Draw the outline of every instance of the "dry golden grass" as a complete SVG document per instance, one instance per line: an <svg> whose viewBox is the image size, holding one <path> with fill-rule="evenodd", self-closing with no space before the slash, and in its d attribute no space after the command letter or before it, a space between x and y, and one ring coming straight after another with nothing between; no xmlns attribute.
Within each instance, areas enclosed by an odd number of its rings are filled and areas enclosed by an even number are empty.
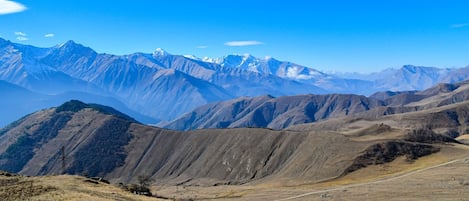
<svg viewBox="0 0 469 201"><path fill-rule="evenodd" d="M469 134L466 134L462 135L455 139L463 143L469 144Z"/></svg>
<svg viewBox="0 0 469 201"><path fill-rule="evenodd" d="M8 177L4 176L0 176L0 194L1 200L19 200L42 201L62 201L60 200L75 201L89 200L98 201L113 201L117 200L124 201L151 201L158 200L160 199L150 197L135 195L129 192L127 192L116 186L111 185L99 182L98 184L87 182L85 178L77 176L63 175L58 176L31 177L13 176Z"/></svg>
<svg viewBox="0 0 469 201"><path fill-rule="evenodd" d="M266 180L245 185L219 186L206 187L198 186L188 186L184 187L164 186L155 187L159 194L170 198L205 200L279 200L304 194L308 194L291 200L468 200L469 193L469 150L469 146L454 144L441 145L441 151L428 156L422 157L410 163L405 157L398 158L392 162L386 164L369 166L351 173L343 177L318 183L303 183L297 180L294 186L295 181ZM439 167L438 165L462 158L468 158L464 160ZM286 182L290 185L280 185ZM436 167L430 169L427 167Z"/></svg>

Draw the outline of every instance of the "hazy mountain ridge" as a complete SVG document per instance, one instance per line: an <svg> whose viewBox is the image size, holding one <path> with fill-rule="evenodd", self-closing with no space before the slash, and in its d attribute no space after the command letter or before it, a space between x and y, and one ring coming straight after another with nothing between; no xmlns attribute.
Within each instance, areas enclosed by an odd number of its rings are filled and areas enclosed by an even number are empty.
<svg viewBox="0 0 469 201"><path fill-rule="evenodd" d="M84 92L72 91L51 95L33 92L20 86L4 81L0 80L0 96L5 98L0 99L0 109L4 113L0 117L0 128L22 117L31 113L31 111L35 111L54 106L72 99L79 99L83 101L102 104L111 106L120 110L144 123L153 123L159 120L148 116L143 115L129 108L123 103L115 98L97 95Z"/></svg>
<svg viewBox="0 0 469 201"><path fill-rule="evenodd" d="M463 81L468 79L469 66L461 68L440 68L409 65L405 65L399 69L393 68L386 69L380 72L376 72L367 74L359 73L331 73L334 75L345 78L363 80L374 82L374 87L389 91L404 91L423 90L431 87L439 83L454 83Z"/></svg>

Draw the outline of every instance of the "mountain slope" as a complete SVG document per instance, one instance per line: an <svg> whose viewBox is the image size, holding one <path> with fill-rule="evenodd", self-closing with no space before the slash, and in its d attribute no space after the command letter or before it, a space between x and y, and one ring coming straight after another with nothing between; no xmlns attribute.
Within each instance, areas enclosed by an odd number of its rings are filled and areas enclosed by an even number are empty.
<svg viewBox="0 0 469 201"><path fill-rule="evenodd" d="M121 98L134 109L144 114L164 119L169 120L200 105L211 102L229 99L241 95L257 95L269 93L279 95L318 92L324 92L324 90L313 86L307 87L303 84L273 76L265 75L237 69L223 68L216 64L202 62L177 55L171 55L160 48L152 54L145 54L139 53L122 56L118 56L103 54L98 54L91 49L71 41L51 49L48 55L39 60L44 63L72 76L77 77L101 87L107 90ZM169 96L172 100L166 100Z"/></svg>
<svg viewBox="0 0 469 201"><path fill-rule="evenodd" d="M469 67L459 68L440 68L409 65L405 65L398 69L386 69L380 72L376 72L368 74L350 73L334 73L335 76L350 79L366 80L374 83L370 86L376 90L399 91L407 91L424 90L440 83L457 83L469 79Z"/></svg>
<svg viewBox="0 0 469 201"><path fill-rule="evenodd" d="M112 96L122 100L133 109L150 116L168 119L187 111L198 105L214 101L225 100L233 97L222 88L182 73L169 70L150 55L136 54L125 56L117 56L97 53L90 48L70 41L52 48L41 49L30 46L24 46L5 41L3 57L5 61L0 69L4 68L2 78L18 84L31 90L40 92L59 93L74 91ZM99 86L100 90L90 87L81 87L76 84L69 85L76 82L86 86ZM20 75L33 75L33 79L24 80ZM180 103L178 108L167 103ZM193 103L186 97L195 97Z"/></svg>
<svg viewBox="0 0 469 201"><path fill-rule="evenodd" d="M285 172L291 174L299 169L289 165L288 159L300 157L298 146L306 149L305 139L316 139L324 134L289 133L255 129L225 130L210 130L191 133L184 133L139 125L133 120L113 110L105 109L101 106L94 106L75 101L71 101L57 108L42 111L31 115L17 122L8 129L1 132L0 139L0 169L16 172L28 175L41 175L61 172L61 146L65 147L67 155L67 161L65 172L76 174L86 173L93 176L104 176L127 182L144 172L152 172L159 181L187 182L193 179L203 183L243 183L253 179L262 178L275 173L281 167L286 166L294 169ZM334 175L337 170L330 170L315 171L314 177L322 178ZM342 142L346 139L337 134L330 138L330 143ZM318 164L329 160L319 159ZM220 147L226 147L223 152L219 152ZM247 163L238 163L248 160L252 161ZM305 166L312 166L306 162Z"/></svg>
<svg viewBox="0 0 469 201"><path fill-rule="evenodd" d="M135 182L136 177L143 174L150 175L157 183L166 184L204 185L225 184L240 184L253 181L284 180L299 180L307 182L316 182L338 177L360 168L374 164L391 161L398 157L406 155L413 159L438 151L439 148L429 144L416 143L405 138L396 138L384 140L357 140L337 132L310 132L276 131L265 129L215 129L180 132L142 125L125 115L109 107L84 103L77 101L70 101L60 106L31 114L0 131L0 169L31 175L58 174L64 172L74 174L83 174L108 178L115 182ZM386 152L382 156L372 150L377 146L387 149L396 149L400 152ZM61 160L63 147L65 151L65 161ZM365 155L362 150L368 150Z"/></svg>
<svg viewBox="0 0 469 201"><path fill-rule="evenodd" d="M164 126L165 128L182 130L208 128L254 127L280 129L296 124L307 123L329 118L338 117L365 111L378 106L384 105L382 102L362 96L352 95L334 95L314 95L286 96L275 98L269 96L265 96L253 98L242 98L229 101L206 105L186 114L178 119Z"/></svg>
<svg viewBox="0 0 469 201"><path fill-rule="evenodd" d="M72 154L77 154L83 162L75 165L72 160L69 165L74 164L74 168L66 170L71 173L78 172L91 171L95 175L103 174L103 172L109 171L109 167L118 166L122 161L122 155L117 152L119 148L126 144L126 141L130 140L130 135L113 135L113 132L123 132L135 120L111 108L98 105L88 105L78 101L71 101L51 110L45 110L28 116L14 123L20 127L25 124L32 125L24 131L20 131L13 127L12 135L2 132L0 137L2 146L0 150L2 153L0 157L3 162L0 163L0 169L15 172L23 171L28 174L39 174L52 171L61 172L60 166L50 167L51 163L59 161L60 155L57 149L70 143L79 141L82 148L87 150L85 154L76 149ZM104 144L100 144L104 140L109 142L113 149L105 149L95 150ZM93 162L88 154L95 154L104 158ZM76 132L80 132L85 133L84 136L78 136L72 135ZM89 162L94 164L90 170L85 162ZM70 124L73 122L79 122L79 125ZM73 130L79 128L81 130Z"/></svg>
<svg viewBox="0 0 469 201"><path fill-rule="evenodd" d="M265 96L253 98L241 98L202 106L188 113L169 123L159 124L168 129L186 130L206 128L258 127L263 128L283 129L296 124L308 123L335 117L342 117L362 113L366 113L374 118L379 116L400 113L424 110L465 101L469 99L469 82L463 82L454 84L440 84L428 89L421 91L395 92L383 92L374 94L368 98L363 96L353 95L313 95L287 96L276 98Z"/></svg>
<svg viewBox="0 0 469 201"><path fill-rule="evenodd" d="M19 85L36 92L50 94L55 94L70 91L82 91L91 93L102 94L106 92L93 84L71 76L65 73L46 65L39 61L37 57L47 54L47 49L38 48L31 46L21 45L5 41L0 38L4 42L0 42L0 79Z"/></svg>
<svg viewBox="0 0 469 201"><path fill-rule="evenodd" d="M259 73L275 75L279 77L300 80L310 79L316 77L322 77L326 75L321 72L308 67L302 66L289 62L282 62L270 57L267 57L263 59L257 58L251 55L248 54L244 55L229 55L215 60L214 62L224 67L237 68Z"/></svg>
<svg viewBox="0 0 469 201"><path fill-rule="evenodd" d="M41 109L44 104L44 100L48 98L46 95L35 93L19 86L0 80L0 96L4 98L0 98L0 105L2 113L0 116L0 128L8 124L33 111ZM35 100L37 101L30 101Z"/></svg>
<svg viewBox="0 0 469 201"><path fill-rule="evenodd" d="M382 88L385 88L396 91L409 90L413 90L417 89L420 90L431 87L436 84L440 82L450 71L449 69L440 69L432 67L421 67L409 65L405 65L400 69L395 72L391 77L377 81L379 86ZM461 79L457 81L462 81Z"/></svg>
<svg viewBox="0 0 469 201"><path fill-rule="evenodd" d="M160 70L154 75L153 80L149 85L134 94L129 94L128 101L136 105L140 105L141 102L146 103L138 109L144 114L152 116L160 116L165 117L165 120L173 119L181 114L194 108L198 105L202 105L211 102L233 98L226 90L203 80L192 77L173 69L169 69L167 70Z"/></svg>

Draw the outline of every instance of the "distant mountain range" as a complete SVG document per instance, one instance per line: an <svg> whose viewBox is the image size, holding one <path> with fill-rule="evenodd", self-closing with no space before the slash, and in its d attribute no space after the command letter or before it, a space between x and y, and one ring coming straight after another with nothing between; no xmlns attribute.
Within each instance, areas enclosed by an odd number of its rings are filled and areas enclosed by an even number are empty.
<svg viewBox="0 0 469 201"><path fill-rule="evenodd" d="M183 114L205 104L246 96L250 97L268 95L276 97L307 94L348 93L367 95L380 91L420 90L442 82L458 82L469 78L469 67L457 69L445 69L411 66L405 66L400 69L391 69L368 76L329 74L290 62L279 61L273 58L257 58L250 55L230 55L216 59L206 58L200 59L193 56L173 55L159 48L153 54L137 53L121 56L97 53L92 49L71 41L49 48L42 48L14 43L0 38L0 79L6 84L14 84L21 91L28 90L23 97L36 106L21 105L25 110L20 110L14 115L25 115L44 105L33 103L42 101L45 94L47 97L73 93L69 98L84 100L108 105L118 108L125 107L141 115L133 116L139 121L147 123L156 123L160 121L171 121ZM95 96L112 98L114 103L105 102L103 98L90 98ZM9 102L16 102L15 96L6 96ZM11 121L15 118L5 118L2 123ZM15 103L28 103L19 101Z"/></svg>

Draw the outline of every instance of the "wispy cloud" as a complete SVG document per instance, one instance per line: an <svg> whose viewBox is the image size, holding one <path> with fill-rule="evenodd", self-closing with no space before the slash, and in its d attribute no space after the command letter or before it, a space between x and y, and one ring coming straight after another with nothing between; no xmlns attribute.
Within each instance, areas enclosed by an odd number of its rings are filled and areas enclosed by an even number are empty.
<svg viewBox="0 0 469 201"><path fill-rule="evenodd" d="M200 46L195 47L199 49L205 49L209 47L207 46L202 45Z"/></svg>
<svg viewBox="0 0 469 201"><path fill-rule="evenodd" d="M13 1L5 0L0 0L0 15L9 14L14 13L21 12L27 9L25 6L19 3Z"/></svg>
<svg viewBox="0 0 469 201"><path fill-rule="evenodd" d="M53 37L56 35L52 33L47 33L49 34L45 34L44 37L49 38Z"/></svg>
<svg viewBox="0 0 469 201"><path fill-rule="evenodd" d="M469 25L469 23L463 23L459 24L454 24L449 27L453 28L459 28L468 27Z"/></svg>
<svg viewBox="0 0 469 201"><path fill-rule="evenodd" d="M27 39L27 34L23 32L14 32L14 33L17 37L15 38L19 41L25 41L30 39L28 37Z"/></svg>
<svg viewBox="0 0 469 201"><path fill-rule="evenodd" d="M17 36L27 36L27 34L23 32L15 32L13 33Z"/></svg>
<svg viewBox="0 0 469 201"><path fill-rule="evenodd" d="M224 43L224 45L229 46L241 47L242 46L248 46L261 45L265 43L259 41L255 41L251 40L252 41L231 41Z"/></svg>
<svg viewBox="0 0 469 201"><path fill-rule="evenodd" d="M28 38L23 36L19 36L15 38L19 41L26 41L30 39Z"/></svg>

